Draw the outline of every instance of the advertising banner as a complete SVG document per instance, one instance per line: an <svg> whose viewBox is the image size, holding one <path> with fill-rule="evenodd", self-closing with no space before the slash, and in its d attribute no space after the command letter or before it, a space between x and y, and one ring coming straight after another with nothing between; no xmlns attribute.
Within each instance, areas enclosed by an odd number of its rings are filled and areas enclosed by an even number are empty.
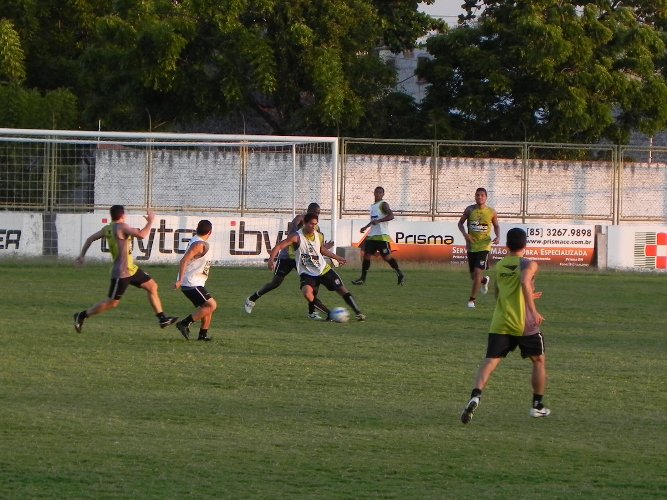
<svg viewBox="0 0 667 500"><path fill-rule="evenodd" d="M0 257L30 257L41 256L43 252L43 223L42 214L36 213L20 213L2 212L0 215Z"/></svg>
<svg viewBox="0 0 667 500"><path fill-rule="evenodd" d="M264 263L273 247L287 235L287 227L292 218L260 218L206 217L213 223L213 233L209 241L212 247L214 261L231 265L252 265ZM185 252L199 221L205 217L195 216L156 216L148 236L142 240L135 239L133 243L133 257L138 264L147 263L177 263ZM74 258L79 254L81 248L88 237L110 222L108 215L103 214L77 215L59 216L57 223L59 235L59 255ZM109 251L106 241L102 239L93 243L87 253L86 258L110 260ZM139 215L126 215L126 222L134 227L142 228L145 224L145 219ZM323 230L330 224L322 222Z"/></svg>
<svg viewBox="0 0 667 500"><path fill-rule="evenodd" d="M667 272L667 226L610 226L607 230L608 245L607 264L609 268L643 270Z"/></svg>
<svg viewBox="0 0 667 500"><path fill-rule="evenodd" d="M493 245L491 253L491 262L497 261L507 253L505 246L505 235L511 227L521 227L527 232L528 240L525 256L533 260L552 265L567 267L583 267L593 265L595 236L595 225L532 224L504 223L500 221L501 232L499 245ZM400 260L434 261L467 264L467 253L465 241L456 222L406 222L394 220L389 223L392 250L397 252L396 258ZM365 221L355 221L352 233L357 236L353 243L354 247L361 245L365 236L359 232Z"/></svg>
<svg viewBox="0 0 667 500"><path fill-rule="evenodd" d="M213 224L212 248L214 261L228 265L264 265L271 249L287 235L287 227L292 218L288 216L283 218L269 217L207 217ZM501 242L492 248L491 261L499 260L506 253L504 236L510 227L522 227L528 234L527 257L541 262L559 266L592 266L594 257L595 225L537 224L515 224L501 222ZM463 264L467 262L465 241L455 222L408 221L394 220L389 225L392 246L399 260L433 261ZM134 240L133 255L137 263L177 263L185 252L201 216L156 216L149 234L144 240ZM88 237L110 222L108 214L61 214L56 218L58 256L74 259ZM35 236L41 234L41 216L15 215L13 219L0 219L6 226L5 233L0 233L0 245L12 251L26 251L27 245L35 255L41 255L41 239ZM334 239L336 247L359 246L365 237L359 230L367 220L339 220L336 239L329 234L331 222L323 218L319 226L327 239ZM110 260L106 241L100 240L93 244L86 254L89 259ZM144 216L137 214L127 214L126 222L141 229L145 223Z"/></svg>

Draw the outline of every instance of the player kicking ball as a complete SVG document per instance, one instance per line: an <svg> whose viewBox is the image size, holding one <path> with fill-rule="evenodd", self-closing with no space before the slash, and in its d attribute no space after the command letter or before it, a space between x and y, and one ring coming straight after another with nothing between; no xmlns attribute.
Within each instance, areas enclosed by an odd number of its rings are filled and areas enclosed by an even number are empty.
<svg viewBox="0 0 667 500"><path fill-rule="evenodd" d="M346 260L326 248L323 235L316 230L318 223L318 215L309 212L304 218L304 223L303 227L280 242L273 248L270 254L268 264L272 271L275 266L275 259L281 250L291 245L294 247L296 264L300 279L301 290L310 307L315 308L327 315L325 319L330 320L330 311L317 297L320 284L324 285L328 290L337 292L354 311L358 321L363 321L367 318L361 311L354 298L344 285L341 279L326 261L324 256L345 265Z"/></svg>

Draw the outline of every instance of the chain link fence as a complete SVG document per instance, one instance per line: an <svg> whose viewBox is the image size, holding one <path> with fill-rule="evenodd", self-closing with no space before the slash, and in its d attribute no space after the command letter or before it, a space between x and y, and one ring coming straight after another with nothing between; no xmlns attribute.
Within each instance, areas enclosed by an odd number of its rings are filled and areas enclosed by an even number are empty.
<svg viewBox="0 0 667 500"><path fill-rule="evenodd" d="M476 187L485 187L489 193L489 202L503 218L528 221L542 218L557 221L587 220L615 224L626 222L667 222L667 148L641 148L632 146L481 142L311 138L290 137L104 133L64 131L33 131L0 129L0 210L61 213L106 210L113 204L123 204L132 209L152 208L162 212L272 215L295 213L314 201L319 202L325 215L334 219L366 217L375 186L384 186L387 199L396 215L421 220L456 219L473 200Z"/></svg>

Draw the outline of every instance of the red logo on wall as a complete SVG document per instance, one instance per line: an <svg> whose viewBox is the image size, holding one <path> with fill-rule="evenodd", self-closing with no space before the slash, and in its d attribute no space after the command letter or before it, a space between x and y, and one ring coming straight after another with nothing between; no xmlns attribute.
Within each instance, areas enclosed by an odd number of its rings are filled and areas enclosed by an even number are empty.
<svg viewBox="0 0 667 500"><path fill-rule="evenodd" d="M667 233L657 233L655 244L646 243L644 250L645 256L648 257L655 258L655 269L667 269Z"/></svg>
<svg viewBox="0 0 667 500"><path fill-rule="evenodd" d="M634 257L634 261L635 267L647 269L667 270L667 232L635 232Z"/></svg>

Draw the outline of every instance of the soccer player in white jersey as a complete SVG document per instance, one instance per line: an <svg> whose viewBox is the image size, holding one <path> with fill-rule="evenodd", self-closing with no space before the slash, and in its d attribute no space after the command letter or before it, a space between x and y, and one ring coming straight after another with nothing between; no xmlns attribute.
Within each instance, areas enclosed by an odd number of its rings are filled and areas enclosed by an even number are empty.
<svg viewBox="0 0 667 500"><path fill-rule="evenodd" d="M399 267L398 263L391 255L390 239L388 228L388 222L394 219L394 215L388 204L383 198L385 193L383 187L379 186L374 189L374 203L370 208L370 222L359 230L363 233L366 229L371 228L363 244L363 254L362 269L360 278L356 280L352 280L352 284L357 285L361 285L365 284L368 271L371 265L371 258L377 251L396 273L398 286L405 284L405 277Z"/></svg>
<svg viewBox="0 0 667 500"><path fill-rule="evenodd" d="M290 247L284 249L278 254L277 263L273 271L273 276L272 280L264 285L258 290L246 298L244 305L246 313L251 314L254 307L259 298L281 286L285 278L292 270L296 269L296 262L294 258L294 250ZM306 213L313 213L319 216L320 212L320 205L314 202L309 204L305 213L296 215L292 221L288 224L288 235L297 232L303 225ZM320 315L309 306L309 318L317 320L322 319ZM325 243L327 249L332 248L333 240ZM318 232L320 228L316 228Z"/></svg>
<svg viewBox="0 0 667 500"><path fill-rule="evenodd" d="M175 290L180 288L184 295L197 307L196 311L176 324L178 329L186 340L189 340L189 326L196 321L202 321L197 341L208 341L212 339L208 335L208 330L211 324L213 314L217 307L216 301L205 288L211 264L212 250L208 241L212 232L212 223L207 220L201 220L198 224L195 235L191 240L187 249L180 262L178 275L174 286Z"/></svg>
<svg viewBox="0 0 667 500"><path fill-rule="evenodd" d="M317 214L309 213L304 218L304 223L303 227L280 242L272 250L269 257L269 268L273 270L276 265L274 261L279 252L290 245L295 248L295 257L297 269L300 277L300 284L302 293L309 304L327 315L327 321L329 317L329 310L317 297L320 284L324 285L328 290L337 292L354 311L358 321L363 321L367 318L361 311L354 298L344 285L338 274L334 271L323 257L327 257L345 265L345 259L332 252L326 247L323 235L316 230L319 221Z"/></svg>

